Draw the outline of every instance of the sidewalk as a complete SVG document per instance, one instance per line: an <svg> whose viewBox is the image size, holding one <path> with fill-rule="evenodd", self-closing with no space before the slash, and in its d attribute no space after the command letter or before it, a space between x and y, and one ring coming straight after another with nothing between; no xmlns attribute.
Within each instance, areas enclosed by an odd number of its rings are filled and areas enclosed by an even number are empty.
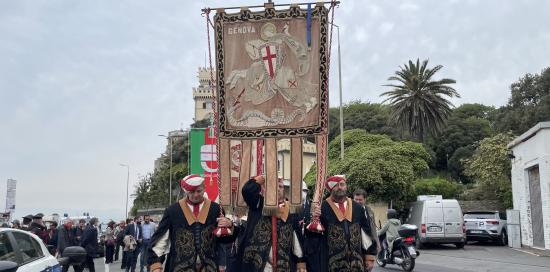
<svg viewBox="0 0 550 272"><path fill-rule="evenodd" d="M537 256L540 257L550 257L550 250L543 250L524 246L521 248L511 248L514 250Z"/></svg>

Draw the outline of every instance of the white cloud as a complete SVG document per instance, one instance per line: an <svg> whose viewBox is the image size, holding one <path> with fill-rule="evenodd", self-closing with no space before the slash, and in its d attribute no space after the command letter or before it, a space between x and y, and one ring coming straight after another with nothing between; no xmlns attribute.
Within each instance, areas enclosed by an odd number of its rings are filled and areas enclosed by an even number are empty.
<svg viewBox="0 0 550 272"><path fill-rule="evenodd" d="M353 35L356 44L363 44L368 42L369 34L368 36L367 30L365 27L359 26L355 28L355 31Z"/></svg>
<svg viewBox="0 0 550 272"><path fill-rule="evenodd" d="M415 11L419 10L420 8L418 5L411 1L405 1L399 5L399 8L400 10L408 12Z"/></svg>
<svg viewBox="0 0 550 272"><path fill-rule="evenodd" d="M393 29L394 27L394 23L388 22L383 22L379 27L379 31L381 35L381 36L385 36L389 34Z"/></svg>

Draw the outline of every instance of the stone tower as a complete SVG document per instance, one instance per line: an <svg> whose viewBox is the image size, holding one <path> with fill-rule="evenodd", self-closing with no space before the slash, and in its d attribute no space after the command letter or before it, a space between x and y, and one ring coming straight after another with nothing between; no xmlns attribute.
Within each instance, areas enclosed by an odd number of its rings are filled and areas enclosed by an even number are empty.
<svg viewBox="0 0 550 272"><path fill-rule="evenodd" d="M212 91L209 87L209 83L211 79L210 70L211 69L207 68L199 67L197 78L198 76L199 83L198 87L193 87L193 98L195 102L194 121L198 121L211 118L212 112L212 104L214 97ZM214 85L215 83L216 77L215 71L213 71L214 77Z"/></svg>

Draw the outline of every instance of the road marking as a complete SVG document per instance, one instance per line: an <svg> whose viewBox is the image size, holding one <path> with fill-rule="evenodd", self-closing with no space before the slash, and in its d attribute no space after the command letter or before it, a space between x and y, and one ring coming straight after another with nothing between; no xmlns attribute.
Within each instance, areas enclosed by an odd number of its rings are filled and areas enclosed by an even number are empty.
<svg viewBox="0 0 550 272"><path fill-rule="evenodd" d="M529 264L518 263L510 262L502 260L485 259L477 258L466 257L452 256L441 254L429 253L425 252L422 254L427 255L432 255L445 257L463 259L470 260L474 260L490 262L496 263L509 264L517 265L521 266L536 267L549 268L550 266L537 265Z"/></svg>
<svg viewBox="0 0 550 272"><path fill-rule="evenodd" d="M541 255L531 252L524 250L513 248L511 248L511 249L524 253L539 257L541 257Z"/></svg>

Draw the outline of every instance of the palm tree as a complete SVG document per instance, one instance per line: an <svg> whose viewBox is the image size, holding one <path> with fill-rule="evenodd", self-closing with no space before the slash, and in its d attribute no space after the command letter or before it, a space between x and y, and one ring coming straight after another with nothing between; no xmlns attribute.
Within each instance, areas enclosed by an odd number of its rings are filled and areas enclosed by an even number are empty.
<svg viewBox="0 0 550 272"><path fill-rule="evenodd" d="M431 69L427 68L428 60L424 60L420 65L419 58L415 63L411 60L397 71L394 76L388 78L389 81L397 81L400 83L383 85L394 89L383 93L380 96L387 96L383 103L388 101L392 109L390 120L409 132L414 137L422 143L427 134L437 135L444 128L446 121L454 105L446 98L460 97L457 91L447 84L457 83L455 80L446 78L438 80L433 80L432 77L444 66L438 65Z"/></svg>

